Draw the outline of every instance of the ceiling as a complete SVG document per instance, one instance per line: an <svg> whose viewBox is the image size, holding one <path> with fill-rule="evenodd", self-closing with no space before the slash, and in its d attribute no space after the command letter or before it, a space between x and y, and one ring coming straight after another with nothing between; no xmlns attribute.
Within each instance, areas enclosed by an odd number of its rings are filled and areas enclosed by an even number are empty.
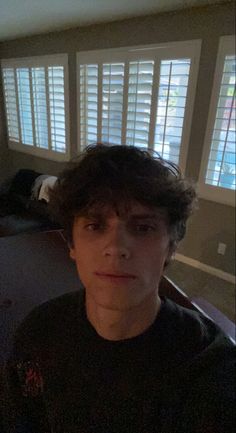
<svg viewBox="0 0 236 433"><path fill-rule="evenodd" d="M225 3L229 0L0 0L0 41L17 38L29 35L43 33L98 23L114 21L126 18L134 17L198 6L220 3Z"/></svg>

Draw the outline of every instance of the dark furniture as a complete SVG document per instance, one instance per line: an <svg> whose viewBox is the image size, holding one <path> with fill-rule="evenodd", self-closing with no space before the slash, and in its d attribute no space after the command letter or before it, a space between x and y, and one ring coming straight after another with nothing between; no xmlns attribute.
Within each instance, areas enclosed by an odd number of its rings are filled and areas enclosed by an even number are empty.
<svg viewBox="0 0 236 433"><path fill-rule="evenodd" d="M236 332L235 334L236 329L235 324L229 319L221 312L215 307L202 297L195 297L191 299L191 301L192 305L197 307L199 311L201 311L210 318L214 320L218 325L218 326L222 328L226 334L227 335L231 337L232 341L236 341Z"/></svg>
<svg viewBox="0 0 236 433"><path fill-rule="evenodd" d="M69 257L67 244L61 235L61 231L52 231L50 232L42 232L30 234L20 234L13 236L0 238L0 364L5 359L10 346L11 337L18 325L29 312L32 308L52 298L59 296L64 293L76 290L81 286L74 263Z"/></svg>
<svg viewBox="0 0 236 433"><path fill-rule="evenodd" d="M20 169L14 177L3 184L0 189L0 237L13 235L24 232L28 233L59 228L59 225L53 221L48 212L48 207L46 202L33 199L31 197L32 188L35 180L41 174L32 170L26 169Z"/></svg>

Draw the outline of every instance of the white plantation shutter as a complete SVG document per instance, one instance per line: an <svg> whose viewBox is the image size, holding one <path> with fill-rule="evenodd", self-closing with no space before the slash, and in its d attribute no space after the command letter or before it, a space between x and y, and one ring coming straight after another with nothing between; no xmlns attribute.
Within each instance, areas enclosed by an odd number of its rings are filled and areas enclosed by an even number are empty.
<svg viewBox="0 0 236 433"><path fill-rule="evenodd" d="M121 144L122 124L123 97L124 75L124 64L103 64L102 81L102 142L110 142L114 144Z"/></svg>
<svg viewBox="0 0 236 433"><path fill-rule="evenodd" d="M65 133L65 108L64 85L64 68L61 66L48 67L49 98L50 102L50 114L51 136L51 142L52 150L59 152L65 152L66 148Z"/></svg>
<svg viewBox="0 0 236 433"><path fill-rule="evenodd" d="M78 53L77 57L78 65L78 119L79 129L78 133L79 151L89 144L102 141L112 144L120 144L133 145L158 151L163 157L177 163L181 161L183 169L185 161L182 150L185 144L185 153L190 129L190 125L200 48L199 40L185 43L171 43L161 47L161 51L158 47L148 46L149 47L93 51Z"/></svg>
<svg viewBox="0 0 236 433"><path fill-rule="evenodd" d="M211 142L211 147L205 180L207 184L218 186L223 187L221 188L235 189L236 170L235 130L235 82L236 60L236 56L226 56L225 59L217 107L216 117Z"/></svg>
<svg viewBox="0 0 236 433"><path fill-rule="evenodd" d="M180 149L181 145L182 137L188 86L190 66L190 59L180 59L176 60L166 60L161 62L159 87L156 124L154 148L159 153L165 158L177 163L179 162Z"/></svg>
<svg viewBox="0 0 236 433"><path fill-rule="evenodd" d="M33 134L32 113L31 100L30 77L30 72L29 68L16 68L17 79L18 97L19 103L20 123L22 142L27 145L33 145Z"/></svg>
<svg viewBox="0 0 236 433"><path fill-rule="evenodd" d="M48 130L47 107L47 100L46 81L46 77L45 68L32 68L32 78L33 96L34 110L35 128L36 142L40 148L48 149Z"/></svg>
<svg viewBox="0 0 236 433"><path fill-rule="evenodd" d="M8 129L8 135L11 140L18 142L19 140L19 133L18 114L17 109L16 92L16 88L15 73L14 68L3 68L3 84L5 91L5 98L6 114Z"/></svg>
<svg viewBox="0 0 236 433"><path fill-rule="evenodd" d="M27 151L30 153L35 153L42 156L53 157L55 153L63 155L68 154L68 149L66 143L68 139L66 123L67 122L66 107L68 111L68 98L66 94L67 88L67 56L64 55L59 58L57 56L53 57L44 56L39 58L19 59L11 60L2 62L4 92L8 126L9 146L17 150ZM7 63L12 64L12 67L8 67Z"/></svg>
<svg viewBox="0 0 236 433"><path fill-rule="evenodd" d="M129 67L128 105L127 114L127 123L126 144L144 147L148 147L149 132L152 94L153 88L153 75L154 61L141 61L137 62L130 62Z"/></svg>
<svg viewBox="0 0 236 433"><path fill-rule="evenodd" d="M234 205L235 201L236 177L236 129L235 120L236 106L235 101L236 73L235 36L225 36L220 38L216 67L210 106L201 167L199 183L199 195L207 199L221 202L230 205Z"/></svg>
<svg viewBox="0 0 236 433"><path fill-rule="evenodd" d="M98 65L80 65L80 114L81 136L81 141L84 145L93 143L97 141L97 134L98 112Z"/></svg>
<svg viewBox="0 0 236 433"><path fill-rule="evenodd" d="M100 135L102 142L111 142L115 144L121 144L122 117L123 103L124 69L124 64L110 64L100 65L80 65L80 130L82 147L97 141ZM100 116L98 116L98 74L102 77L100 90L101 100Z"/></svg>

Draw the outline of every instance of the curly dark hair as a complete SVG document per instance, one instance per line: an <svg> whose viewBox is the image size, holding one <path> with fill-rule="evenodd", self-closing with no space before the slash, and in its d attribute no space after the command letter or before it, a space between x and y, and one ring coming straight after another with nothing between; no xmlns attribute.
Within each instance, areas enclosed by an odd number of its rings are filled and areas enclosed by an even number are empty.
<svg viewBox="0 0 236 433"><path fill-rule="evenodd" d="M87 214L92 208L100 208L110 206L115 210L128 211L131 202L138 202L146 206L163 209L166 214L172 245L176 245L185 236L186 222L193 210L196 200L196 192L192 184L183 178L179 169L176 165L163 159L156 153L130 146L97 144L87 147L81 155L74 168L65 170L59 177L55 186L50 192L50 210L56 220L64 227L68 242L72 242L72 229L75 216Z"/></svg>

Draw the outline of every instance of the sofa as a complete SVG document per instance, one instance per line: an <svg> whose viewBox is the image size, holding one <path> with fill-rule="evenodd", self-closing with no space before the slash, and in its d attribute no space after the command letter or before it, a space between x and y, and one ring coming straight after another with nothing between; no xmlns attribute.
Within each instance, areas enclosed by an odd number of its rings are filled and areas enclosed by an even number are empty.
<svg viewBox="0 0 236 433"><path fill-rule="evenodd" d="M19 233L30 233L39 231L52 230L61 228L59 224L55 221L49 213L47 201L38 199L41 186L38 181L38 191L34 191L38 179L50 177L48 175L44 175L33 170L27 169L20 169L14 176L3 183L0 188L0 237L15 235Z"/></svg>

